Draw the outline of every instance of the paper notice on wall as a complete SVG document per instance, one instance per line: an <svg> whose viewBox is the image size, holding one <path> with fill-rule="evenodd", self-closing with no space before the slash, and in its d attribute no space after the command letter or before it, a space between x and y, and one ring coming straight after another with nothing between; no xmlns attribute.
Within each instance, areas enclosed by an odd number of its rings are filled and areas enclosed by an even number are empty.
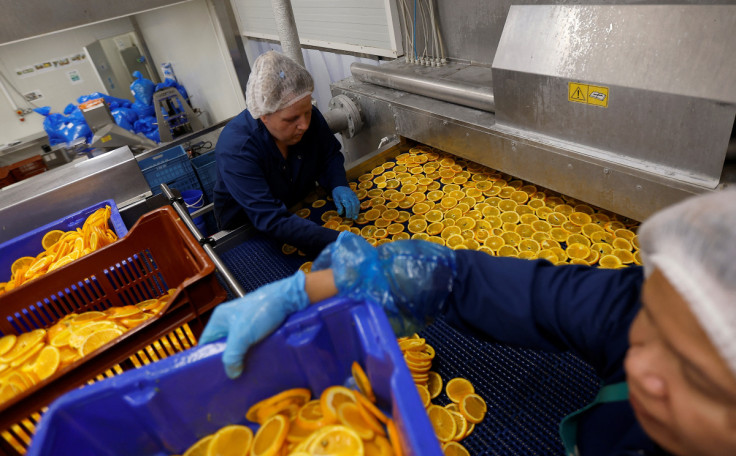
<svg viewBox="0 0 736 456"><path fill-rule="evenodd" d="M27 78L33 76L35 72L35 68L32 66L28 66L26 67L15 69L16 75L19 79L21 79Z"/></svg>
<svg viewBox="0 0 736 456"><path fill-rule="evenodd" d="M78 70L72 70L67 72L68 77L72 84L78 84L83 82L83 80Z"/></svg>
<svg viewBox="0 0 736 456"><path fill-rule="evenodd" d="M31 102L39 100L43 98L43 95L41 91L37 89L23 94L24 99L28 102Z"/></svg>

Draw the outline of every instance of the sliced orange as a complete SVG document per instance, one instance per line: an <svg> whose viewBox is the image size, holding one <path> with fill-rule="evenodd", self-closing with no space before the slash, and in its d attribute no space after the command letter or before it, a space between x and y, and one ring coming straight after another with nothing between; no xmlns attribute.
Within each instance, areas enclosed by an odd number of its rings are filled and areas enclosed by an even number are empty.
<svg viewBox="0 0 736 456"><path fill-rule="evenodd" d="M354 379L355 380L359 390L369 399L373 402L375 402L376 398L371 384L365 372L358 362L354 361L351 366L351 372Z"/></svg>
<svg viewBox="0 0 736 456"><path fill-rule="evenodd" d="M455 421L456 425L456 433L452 440L457 441L462 440L467 432L468 427L468 423L466 418L459 412L449 411Z"/></svg>
<svg viewBox="0 0 736 456"><path fill-rule="evenodd" d="M605 254L607 255L602 255L598 263L600 268L604 268L615 269L623 267L622 262L620 258L614 255L610 254Z"/></svg>
<svg viewBox="0 0 736 456"><path fill-rule="evenodd" d="M473 394L475 391L473 385L466 379L457 377L459 378L454 378L447 382L445 389L448 397L452 402L459 403L463 397L469 394Z"/></svg>
<svg viewBox="0 0 736 456"><path fill-rule="evenodd" d="M314 430L335 421L324 416L319 399L314 399L303 405L299 410L296 417L296 421L298 425L305 429Z"/></svg>
<svg viewBox="0 0 736 456"><path fill-rule="evenodd" d="M127 328L131 329L141 324L152 317L147 314L142 314L137 316L128 318L124 318L118 319L119 323L120 323Z"/></svg>
<svg viewBox="0 0 736 456"><path fill-rule="evenodd" d="M0 357L0 363L9 363L24 354L26 351L31 349L38 344L41 344L45 337L46 333L45 329L38 329L24 333L17 337L15 343L10 350L7 351L4 355Z"/></svg>
<svg viewBox="0 0 736 456"><path fill-rule="evenodd" d="M309 443L304 449L308 454L315 455L352 456L363 456L365 453L363 442L357 433L352 429L348 427L339 425L332 425L323 428L308 439ZM258 453L253 452L252 456L259 456Z"/></svg>
<svg viewBox="0 0 736 456"><path fill-rule="evenodd" d="M376 418L382 423L385 424L387 423L389 419L376 405L361 394L356 394L356 396L358 403L362 408L362 409Z"/></svg>
<svg viewBox="0 0 736 456"><path fill-rule="evenodd" d="M450 441L452 442L448 442L442 446L443 456L470 456L470 454L466 448L459 443L455 441Z"/></svg>
<svg viewBox="0 0 736 456"><path fill-rule="evenodd" d="M304 427L302 422L298 421L298 419L290 420L289 430L286 437L286 441L290 444L298 444L302 442L308 438L311 434L315 432L315 429L309 429Z"/></svg>
<svg viewBox="0 0 736 456"><path fill-rule="evenodd" d="M131 318L135 318L141 316L143 312L138 306L134 305L125 305L127 306L112 307L108 309L111 318L114 319Z"/></svg>
<svg viewBox="0 0 736 456"><path fill-rule="evenodd" d="M254 437L251 429L246 426L238 425L228 425L218 430L214 435L208 446L206 456L242 456L248 454L252 445Z"/></svg>
<svg viewBox="0 0 736 456"><path fill-rule="evenodd" d="M46 345L43 343L37 343L29 349L25 351L20 355L14 359L10 363L10 367L13 368L20 366L28 362L32 362L44 347Z"/></svg>
<svg viewBox="0 0 736 456"><path fill-rule="evenodd" d="M430 421L432 424L437 438L442 442L447 442L453 439L457 430L456 422L449 411L443 407L436 405L431 405L427 411Z"/></svg>
<svg viewBox="0 0 736 456"><path fill-rule="evenodd" d="M390 443L387 438L380 436L376 436L372 441L364 441L364 446L365 456L393 456L393 450Z"/></svg>
<svg viewBox="0 0 736 456"><path fill-rule="evenodd" d="M61 357L59 349L53 346L48 345L43 348L33 364L31 370L39 380L43 380L51 376L58 370L61 361Z"/></svg>
<svg viewBox="0 0 736 456"><path fill-rule="evenodd" d="M487 405L483 398L476 394L468 394L462 398L459 404L460 413L471 423L476 424L480 423L483 419L487 411Z"/></svg>
<svg viewBox="0 0 736 456"><path fill-rule="evenodd" d="M110 328L106 329L102 329L91 334L84 340L79 350L82 356L86 356L123 334L123 331L117 328Z"/></svg>
<svg viewBox="0 0 736 456"><path fill-rule="evenodd" d="M255 435L251 449L251 456L273 456L278 454L287 436L290 424L288 418L280 414L276 414L264 422Z"/></svg>
<svg viewBox="0 0 736 456"><path fill-rule="evenodd" d="M403 456L403 449L397 427L392 419L389 419L386 424L387 431L388 437L392 447L395 456Z"/></svg>
<svg viewBox="0 0 736 456"><path fill-rule="evenodd" d="M213 435L207 435L195 443L187 449L183 456L207 456L207 450L212 439L213 439Z"/></svg>
<svg viewBox="0 0 736 456"><path fill-rule="evenodd" d="M91 321L86 324L79 324L78 326L70 328L70 336L68 342L69 346L76 349L81 348L88 336L97 331L114 328L118 326L113 322L105 320L101 321Z"/></svg>
<svg viewBox="0 0 736 456"><path fill-rule="evenodd" d="M428 380L427 387L430 394L430 398L434 399L440 395L443 386L443 382L441 376L437 373L433 371L428 371Z"/></svg>
<svg viewBox="0 0 736 456"><path fill-rule="evenodd" d="M17 336L13 334L9 334L0 338L0 356L4 355L16 344Z"/></svg>
<svg viewBox="0 0 736 456"><path fill-rule="evenodd" d="M325 416L331 419L337 419L339 407L346 402L356 403L357 401L356 396L353 391L342 386L331 386L324 390L320 398L322 409Z"/></svg>
<svg viewBox="0 0 736 456"><path fill-rule="evenodd" d="M16 259L11 266L11 275L16 275L17 272L22 269L26 269L31 266L32 263L35 262L35 258L27 256Z"/></svg>
<svg viewBox="0 0 736 456"><path fill-rule="evenodd" d="M19 387L15 384L7 382L0 384L0 404L10 399L20 393L23 389Z"/></svg>
<svg viewBox="0 0 736 456"><path fill-rule="evenodd" d="M428 388L423 385L419 384L417 385L416 385L420 398L424 407L427 408L431 405L431 397Z"/></svg>
<svg viewBox="0 0 736 456"><path fill-rule="evenodd" d="M338 419L341 423L355 431L360 438L364 440L371 440L375 434L375 427L380 427L377 422L372 426L365 420L364 415L360 413L360 408L356 403L346 402L340 405L338 409Z"/></svg>
<svg viewBox="0 0 736 456"><path fill-rule="evenodd" d="M70 320L71 325L75 326L84 323L101 320L105 318L105 313L98 311L88 311L74 317L74 318Z"/></svg>
<svg viewBox="0 0 736 456"><path fill-rule="evenodd" d="M311 399L311 390L304 388L294 388L282 392L268 398L262 400L250 407L246 414L246 419L262 424L273 415L277 414L284 410L288 410L296 407L294 414L298 413L298 409L300 408Z"/></svg>

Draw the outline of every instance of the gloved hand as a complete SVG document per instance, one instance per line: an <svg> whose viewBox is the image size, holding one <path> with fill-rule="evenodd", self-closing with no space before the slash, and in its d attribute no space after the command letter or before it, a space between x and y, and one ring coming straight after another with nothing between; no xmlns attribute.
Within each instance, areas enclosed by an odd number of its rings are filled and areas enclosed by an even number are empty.
<svg viewBox="0 0 736 456"><path fill-rule="evenodd" d="M226 346L222 358L228 378L237 378L243 371L243 357L250 346L258 342L278 328L291 313L306 308L309 304L309 299L305 290L305 275L301 270L294 275L262 287L245 296L217 306L207 324L199 340L200 344L210 343L227 335Z"/></svg>
<svg viewBox="0 0 736 456"><path fill-rule="evenodd" d="M339 235L337 241L327 247L313 263L312 270L332 268L336 286L341 295L361 300L372 299L383 307L397 335L407 335L417 331L427 325L444 310L446 299L452 291L453 280L456 274L456 267L454 250L425 241L397 241L374 248L362 238L345 230Z"/></svg>
<svg viewBox="0 0 736 456"><path fill-rule="evenodd" d="M336 206L338 214L341 215L345 214L344 216L349 219L356 219L358 215L360 206L360 202L355 193L348 187L340 186L333 189L332 196Z"/></svg>

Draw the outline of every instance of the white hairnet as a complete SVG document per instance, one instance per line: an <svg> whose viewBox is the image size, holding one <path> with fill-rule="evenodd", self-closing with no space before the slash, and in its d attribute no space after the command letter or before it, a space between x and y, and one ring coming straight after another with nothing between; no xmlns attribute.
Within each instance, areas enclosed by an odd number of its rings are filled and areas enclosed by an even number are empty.
<svg viewBox="0 0 736 456"><path fill-rule="evenodd" d="M246 105L253 118L257 119L264 115L273 113L290 106L313 92L314 88L313 79L306 69L284 55L274 51L270 51L259 56L254 63L246 88Z"/></svg>
<svg viewBox="0 0 736 456"><path fill-rule="evenodd" d="M723 190L691 198L658 212L642 224L638 232L645 272L648 277L655 269L660 270L672 285L686 301L722 357L728 364L732 372L736 375L736 190Z"/></svg>

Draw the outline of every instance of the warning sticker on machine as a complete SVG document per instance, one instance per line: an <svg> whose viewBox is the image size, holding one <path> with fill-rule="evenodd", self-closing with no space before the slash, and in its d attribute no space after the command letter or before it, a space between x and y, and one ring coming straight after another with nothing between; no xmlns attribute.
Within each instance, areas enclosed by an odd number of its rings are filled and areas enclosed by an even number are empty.
<svg viewBox="0 0 736 456"><path fill-rule="evenodd" d="M568 85L568 101L587 104L608 108L609 88L605 87L569 82Z"/></svg>

